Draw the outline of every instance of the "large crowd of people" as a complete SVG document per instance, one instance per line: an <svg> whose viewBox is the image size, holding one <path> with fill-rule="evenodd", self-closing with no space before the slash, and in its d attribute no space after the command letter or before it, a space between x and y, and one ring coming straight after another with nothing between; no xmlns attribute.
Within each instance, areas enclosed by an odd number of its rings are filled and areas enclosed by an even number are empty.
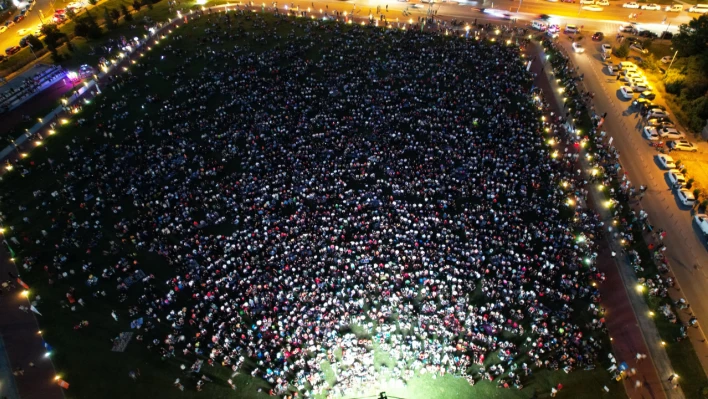
<svg viewBox="0 0 708 399"><path fill-rule="evenodd" d="M203 14L204 20L183 27L162 43L161 56L146 57L129 73L117 77L93 115L85 115L81 132L66 145L67 156L51 163L61 188L34 191L38 209L48 214L45 227L31 231L17 223L15 237L52 252L45 263L40 255L24 259L24 269L43 268L54 287L67 293L64 306L80 312L84 302L105 300L118 287L114 303L126 301L128 290L143 290L137 303L114 308L113 318L140 328L136 339L160 355L224 366L268 381L274 395L353 394L382 383L403 384L417 374L456 375L473 383L482 379L520 389L534 369L566 370L594 367L603 349L594 332L604 328L597 284L604 278L594 266L593 238L600 221L583 203L583 176L578 174L575 135L549 146L547 140L563 130L561 117L544 114L517 46L404 30L387 30L281 18L269 21L258 15ZM159 254L170 266L171 276L156 274L132 254L143 251ZM329 385L321 365L330 363L337 383ZM23 201L12 210L31 225ZM373 360L377 351L391 359L385 367ZM91 263L94 256L115 260L112 265ZM577 313L590 314L589 321L578 322ZM77 274L86 284L76 289Z"/></svg>

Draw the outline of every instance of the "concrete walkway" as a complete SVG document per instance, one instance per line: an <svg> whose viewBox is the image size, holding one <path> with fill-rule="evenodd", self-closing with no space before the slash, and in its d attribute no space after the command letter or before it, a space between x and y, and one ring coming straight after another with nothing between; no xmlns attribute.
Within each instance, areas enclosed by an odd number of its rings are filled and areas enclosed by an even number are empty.
<svg viewBox="0 0 708 399"><path fill-rule="evenodd" d="M63 390L55 383L54 378L56 374L51 358L44 357L46 352L34 312L21 310L19 306L30 307L29 300L21 295L23 288L19 285L13 291L4 293L0 300L0 336L2 337L4 352L0 346L0 376L2 385L8 384L9 392L20 392L18 398L27 399L64 399ZM18 269L10 260L10 256L4 245L0 245L0 275L3 281L8 278L8 272L18 276ZM14 376L11 371L19 366L24 370L23 375ZM5 380L5 368L10 368L9 380Z"/></svg>
<svg viewBox="0 0 708 399"><path fill-rule="evenodd" d="M613 249L619 253L619 248L612 248L612 242L604 240L598 253L597 261L598 269L605 273L606 279L600 286L602 305L606 310L606 325L612 338L613 353L619 362L626 362L630 368L637 369L637 376L642 385L641 389L635 389L635 379L624 380L625 390L630 398L679 399L684 397L680 389L674 390L664 376L670 375L673 371L666 351L659 344L658 331L653 321L648 317L649 311L644 299L632 289L636 284L636 279L632 274L631 266L621 259L613 259L610 253ZM554 77L550 75L552 69L549 63L545 69L540 62L535 62L530 70L538 75L534 84L543 90L555 114L565 115L564 106ZM598 210L606 226L612 226L612 216L602 206L597 206L604 198L595 187L591 187L588 201L592 208ZM530 58L536 56L538 60L546 59L541 45L534 45L536 54L529 54ZM648 358L638 363L636 361L636 353L647 354ZM586 171L589 165L582 165ZM585 158L580 156L582 164ZM609 388L612 382L608 381Z"/></svg>

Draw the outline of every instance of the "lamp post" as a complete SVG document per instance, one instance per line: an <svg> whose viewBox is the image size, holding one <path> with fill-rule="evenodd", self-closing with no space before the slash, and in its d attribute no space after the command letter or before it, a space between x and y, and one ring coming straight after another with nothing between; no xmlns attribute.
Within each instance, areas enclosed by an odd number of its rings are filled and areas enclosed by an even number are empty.
<svg viewBox="0 0 708 399"><path fill-rule="evenodd" d="M679 50L676 50L671 60L670 64L665 73L665 75L667 75L677 55L678 51Z"/></svg>

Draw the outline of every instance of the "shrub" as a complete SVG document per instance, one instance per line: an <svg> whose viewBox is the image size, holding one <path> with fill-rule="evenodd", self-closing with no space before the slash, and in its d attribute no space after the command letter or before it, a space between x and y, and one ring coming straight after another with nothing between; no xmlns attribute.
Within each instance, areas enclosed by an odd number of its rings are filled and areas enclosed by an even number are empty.
<svg viewBox="0 0 708 399"><path fill-rule="evenodd" d="M614 48L612 52L616 56L620 58L626 58L629 54L629 47L627 43L623 43L620 47L616 48Z"/></svg>

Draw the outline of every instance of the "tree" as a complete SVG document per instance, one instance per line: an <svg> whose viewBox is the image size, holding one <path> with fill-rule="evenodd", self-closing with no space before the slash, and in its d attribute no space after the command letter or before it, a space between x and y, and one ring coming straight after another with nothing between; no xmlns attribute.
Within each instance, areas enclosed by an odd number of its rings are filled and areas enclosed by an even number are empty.
<svg viewBox="0 0 708 399"><path fill-rule="evenodd" d="M121 4L121 11L124 17L125 21L132 21L133 18L132 15L128 9L125 4Z"/></svg>
<svg viewBox="0 0 708 399"><path fill-rule="evenodd" d="M96 21L92 14L87 13L85 17L77 21L75 27L74 32L76 36L84 37L88 39L96 39L102 36L103 31Z"/></svg>
<svg viewBox="0 0 708 399"><path fill-rule="evenodd" d="M119 20L121 14L120 13L118 9L113 8L113 9L110 10L110 15L112 19L116 22Z"/></svg>
<svg viewBox="0 0 708 399"><path fill-rule="evenodd" d="M89 0L89 3L94 6L97 4L98 0Z"/></svg>
<svg viewBox="0 0 708 399"><path fill-rule="evenodd" d="M147 6L148 9L151 10L153 9L153 1L151 0L141 0L143 5Z"/></svg>
<svg viewBox="0 0 708 399"><path fill-rule="evenodd" d="M620 58L624 58L628 56L629 54L629 47L627 43L623 43L619 48L614 48L612 52L614 55Z"/></svg>
<svg viewBox="0 0 708 399"><path fill-rule="evenodd" d="M134 1L132 4L132 8L137 12L139 12L142 6L142 3L138 0L134 0Z"/></svg>
<svg viewBox="0 0 708 399"><path fill-rule="evenodd" d="M66 15L68 19L72 20L76 17L76 13L74 9L72 8L68 8L66 11Z"/></svg>
<svg viewBox="0 0 708 399"><path fill-rule="evenodd" d="M34 51L38 51L44 47L44 44L37 37L33 35L30 35L27 37L27 41Z"/></svg>
<svg viewBox="0 0 708 399"><path fill-rule="evenodd" d="M673 36L672 41L673 48L677 50L680 56L685 57L701 54L706 56L708 46L705 45L708 43L708 15L704 15L693 19L687 24L682 24L679 28L679 33Z"/></svg>
<svg viewBox="0 0 708 399"><path fill-rule="evenodd" d="M74 32L75 36L80 37L88 37L91 28L85 19L80 19L82 20L77 21L74 28Z"/></svg>
<svg viewBox="0 0 708 399"><path fill-rule="evenodd" d="M45 35L44 39L44 43L51 52L55 53L57 48L61 45L62 41L66 40L66 34L62 32L57 29L56 25L45 25L43 28L43 32ZM62 57L58 55L54 57Z"/></svg>
<svg viewBox="0 0 708 399"><path fill-rule="evenodd" d="M110 11L107 7L103 7L104 13L104 19L106 26L109 30L111 30L116 27L116 25L115 21L112 17Z"/></svg>

